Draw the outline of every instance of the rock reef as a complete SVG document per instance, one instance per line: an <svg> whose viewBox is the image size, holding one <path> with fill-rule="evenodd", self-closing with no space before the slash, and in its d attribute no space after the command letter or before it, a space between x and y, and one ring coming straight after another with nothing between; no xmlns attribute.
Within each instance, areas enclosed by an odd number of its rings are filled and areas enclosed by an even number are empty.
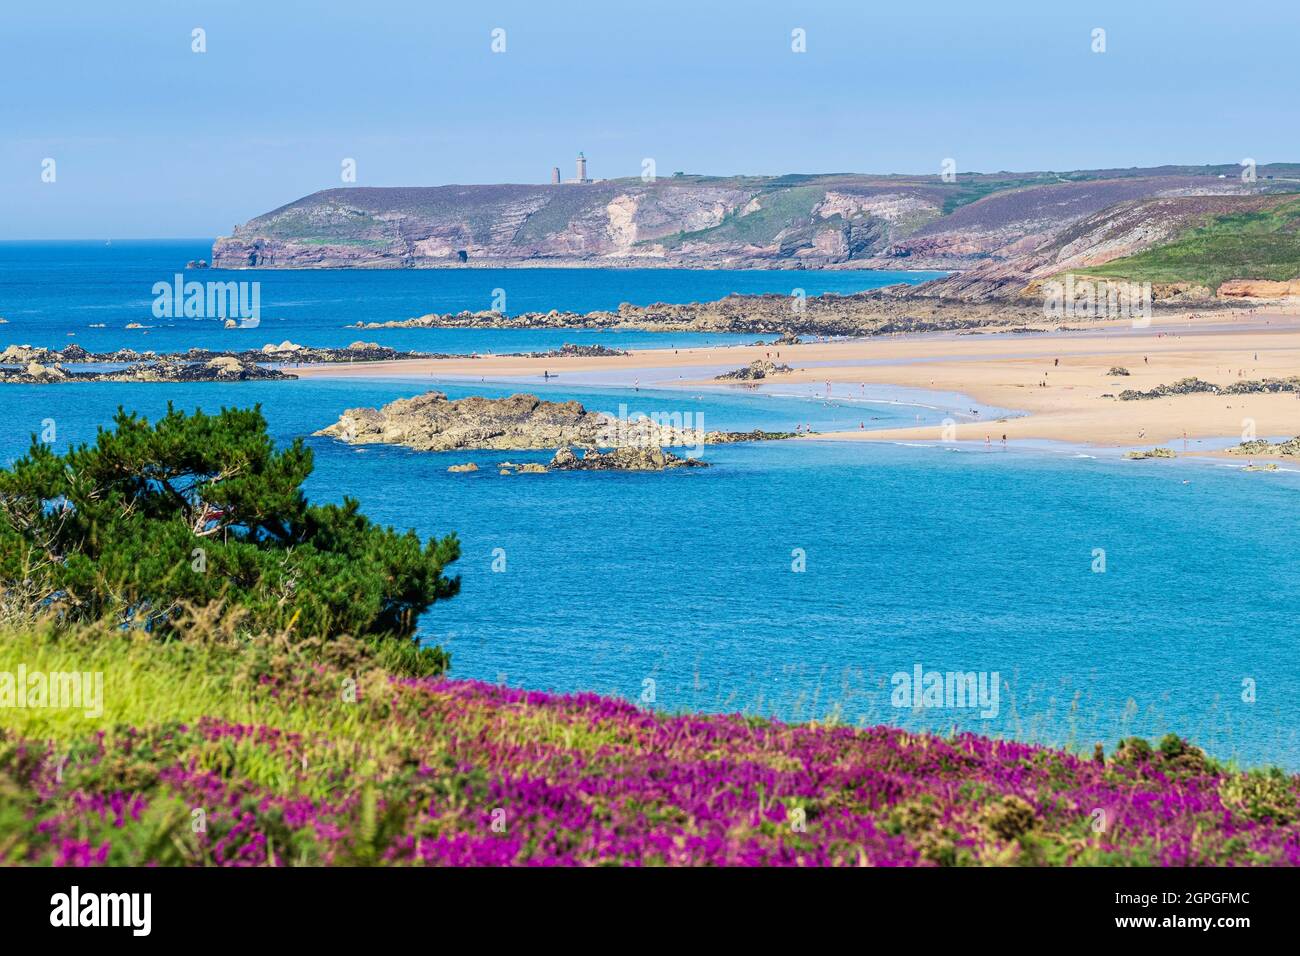
<svg viewBox="0 0 1300 956"><path fill-rule="evenodd" d="M1235 395L1265 393L1287 393L1300 391L1300 377L1292 377L1284 379L1274 378L1238 381L1225 386L1221 386L1193 377L1178 380L1171 384L1157 386L1149 390L1125 390L1119 393L1118 398L1123 401L1146 400L1180 395L1207 394Z"/></svg>
<svg viewBox="0 0 1300 956"><path fill-rule="evenodd" d="M1263 439L1259 439L1243 442L1237 446L1226 450L1228 454L1247 456L1300 457L1300 437L1296 437L1280 443L1271 443Z"/></svg>
<svg viewBox="0 0 1300 956"><path fill-rule="evenodd" d="M1145 450L1134 450L1125 452L1124 458L1130 460L1163 459L1169 459L1176 458L1177 454L1171 449L1166 447L1158 447Z"/></svg>
<svg viewBox="0 0 1300 956"><path fill-rule="evenodd" d="M630 355L629 351L605 346L600 344L586 345L565 343L560 348L543 352L519 353L514 354L536 357L549 357L560 358L583 357L587 358L598 357L622 357Z"/></svg>
<svg viewBox="0 0 1300 956"><path fill-rule="evenodd" d="M343 348L305 346L286 340L278 344L269 343L258 349L230 350L213 350L194 348L184 352L163 353L123 349L112 352L96 353L74 344L59 350L23 345L10 345L0 353L0 365L26 364L32 362L43 364L126 364L144 362L195 363L233 357L243 363L276 364L322 364L393 360L407 358L427 359L452 356L415 351L403 352L371 342L356 341Z"/></svg>
<svg viewBox="0 0 1300 956"><path fill-rule="evenodd" d="M409 399L399 399L380 408L356 408L345 411L336 423L315 433L355 444L395 444L423 451L471 449L526 450L575 446L589 448L629 445L644 447L692 446L700 442L699 430L662 425L649 418L619 419L603 413L589 412L576 401L552 402L524 392L496 400L475 395L452 401L443 392L431 391Z"/></svg>
<svg viewBox="0 0 1300 956"><path fill-rule="evenodd" d="M715 380L733 380L748 381L764 379L774 375L791 373L795 370L787 364L777 364L771 360L759 359L752 362L747 366L715 376Z"/></svg>
<svg viewBox="0 0 1300 956"><path fill-rule="evenodd" d="M547 467L551 470L567 471L588 470L658 471L667 469L685 467L707 467L707 463L697 458L681 457L657 447L622 446L606 452L587 449L582 456L576 455L572 449L566 447L559 449Z"/></svg>
<svg viewBox="0 0 1300 956"><path fill-rule="evenodd" d="M728 333L780 336L777 344L791 343L804 337L865 336L912 332L953 331L988 328L1002 330L1044 320L1041 306L1034 303L971 303L910 295L907 286L894 286L848 295L827 294L802 299L798 311L791 306L796 300L784 294L732 295L706 303L633 305L625 302L613 311L572 312L555 310L508 316L490 310L426 315L404 320L353 324L356 329L479 328L588 329Z"/></svg>
<svg viewBox="0 0 1300 956"><path fill-rule="evenodd" d="M20 368L0 367L0 383L17 384L51 384L73 382L229 382L261 380L288 380L296 376L241 360L231 356L221 356L206 361L182 362L163 360L142 362L115 369L99 370L69 370L57 364L46 365L33 361Z"/></svg>
<svg viewBox="0 0 1300 956"><path fill-rule="evenodd" d="M473 450L478 449L520 450L576 447L589 450L631 448L641 450L792 438L797 436L788 432L725 432L686 427L681 414L623 418L588 410L576 401L550 402L528 392L497 399L474 396L453 400L437 390L410 398L399 399L379 408L355 408L346 410L335 423L313 434L356 444L393 444L421 451Z"/></svg>
<svg viewBox="0 0 1300 956"><path fill-rule="evenodd" d="M467 357L412 351L404 352L372 342L356 341L343 348L305 346L286 340L278 344L269 343L258 349L223 351L194 348L184 352L162 353L129 349L96 353L74 344L58 350L27 345L10 345L0 352L0 383L27 384L48 384L67 381L152 382L178 382L288 380L298 377L271 366L281 366ZM87 366L71 370L68 365Z"/></svg>

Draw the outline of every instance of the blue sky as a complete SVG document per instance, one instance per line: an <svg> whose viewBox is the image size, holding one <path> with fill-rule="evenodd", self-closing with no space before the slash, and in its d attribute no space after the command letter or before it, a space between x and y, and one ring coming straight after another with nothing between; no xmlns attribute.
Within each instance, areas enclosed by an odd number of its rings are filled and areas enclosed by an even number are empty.
<svg viewBox="0 0 1300 956"><path fill-rule="evenodd" d="M54 4L5 0L0 18L0 238L198 237L227 233L234 224L318 189L339 186L342 159L356 159L359 186L545 181L553 164L570 176L576 150L584 149L596 178L639 174L643 158L654 157L659 173L936 172L945 156L956 159L960 172L1300 159L1295 38L1300 35L1300 3L1269 0L1248 5L1160 0L1117 2L781 2L706 0L621 3L280 0L76 0ZM206 30L207 53L190 51L194 27ZM794 28L806 30L807 53L790 51ZM505 29L506 53L491 52L491 30ZM1106 53L1091 52L1091 32L1106 29ZM41 182L42 159L56 160L56 182Z"/></svg>

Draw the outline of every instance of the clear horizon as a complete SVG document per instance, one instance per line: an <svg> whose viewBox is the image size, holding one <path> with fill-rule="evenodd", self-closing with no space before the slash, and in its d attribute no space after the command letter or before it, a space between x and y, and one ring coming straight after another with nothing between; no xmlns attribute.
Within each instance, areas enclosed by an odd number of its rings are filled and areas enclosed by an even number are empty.
<svg viewBox="0 0 1300 956"><path fill-rule="evenodd" d="M649 157L663 176L678 170L716 176L843 172L924 174L952 156L959 172L1061 170L1300 160L1300 129L1279 120L1278 103L1294 82L1288 70L1300 9L1274 0L1253 7L1250 16L1223 16L1218 4L1155 2L1138 9L1110 0L1070 9L1042 10L1024 0L979 10L944 0L919 10L869 10L838 0L809 11L793 3L754 2L743 15L672 0L646 12L502 3L486 9L435 9L407 0L372 5L231 2L218 8L145 0L124 11L76 0L59 11L10 7L0 13L0 70L16 95L0 106L6 136L0 146L0 240L203 238L229 234L234 225L318 190L344 186L342 163L355 160L357 187L546 182L554 165L568 178L580 149L594 178L636 177ZM1096 29L1105 30L1105 52L1094 52Z"/></svg>

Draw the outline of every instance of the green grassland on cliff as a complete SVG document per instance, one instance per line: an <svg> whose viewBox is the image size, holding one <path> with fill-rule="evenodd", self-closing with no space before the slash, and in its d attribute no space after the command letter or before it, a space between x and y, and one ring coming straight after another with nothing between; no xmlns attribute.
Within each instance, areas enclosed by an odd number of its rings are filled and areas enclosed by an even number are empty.
<svg viewBox="0 0 1300 956"><path fill-rule="evenodd" d="M1072 271L1110 278L1159 283L1195 283L1214 288L1230 278L1245 278L1283 281L1300 277L1300 197L1292 195L1279 198L1262 209L1211 217L1168 243L1098 266Z"/></svg>

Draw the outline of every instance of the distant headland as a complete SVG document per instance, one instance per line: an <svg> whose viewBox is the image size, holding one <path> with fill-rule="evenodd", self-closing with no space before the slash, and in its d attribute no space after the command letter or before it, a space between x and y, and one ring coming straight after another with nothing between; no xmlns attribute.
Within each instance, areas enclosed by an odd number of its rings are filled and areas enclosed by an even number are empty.
<svg viewBox="0 0 1300 956"><path fill-rule="evenodd" d="M768 176L655 175L652 166L634 178L596 179L589 176L586 155L578 154L573 179L562 179L554 166L547 183L410 187L348 187L319 191L246 222L213 244L212 265L219 268L441 268L510 267L839 268L926 269L958 272L924 292L960 299L992 299L1067 270L1098 270L1108 276L1214 290L1226 280L1288 281L1300 273L1300 253L1292 240L1280 262L1272 252L1257 262L1232 237L1245 216L1269 235L1289 236L1300 217L1300 164L1178 166L1050 172L961 173L951 169L936 175L829 174ZM1180 247L1191 232L1205 229L1224 240L1205 250L1204 263Z"/></svg>

